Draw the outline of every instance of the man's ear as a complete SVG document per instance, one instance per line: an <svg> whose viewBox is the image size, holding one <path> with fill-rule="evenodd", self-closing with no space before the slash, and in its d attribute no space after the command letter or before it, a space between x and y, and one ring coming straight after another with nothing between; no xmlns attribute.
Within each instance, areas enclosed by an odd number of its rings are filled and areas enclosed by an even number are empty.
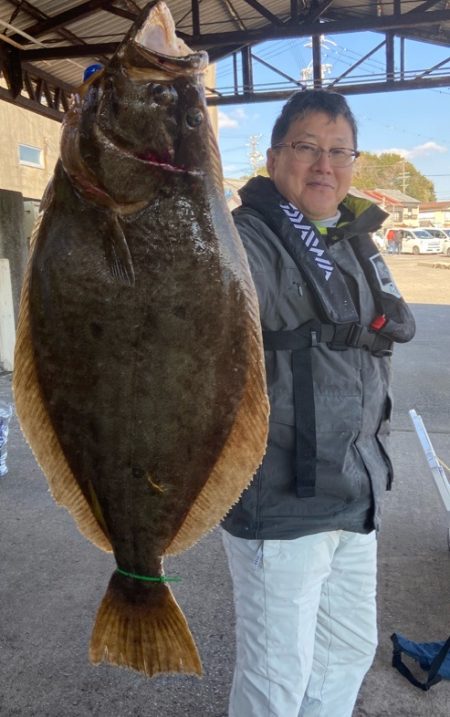
<svg viewBox="0 0 450 717"><path fill-rule="evenodd" d="M275 152L273 149L269 148L268 149L266 155L266 167L270 178L271 177L272 179L276 158Z"/></svg>

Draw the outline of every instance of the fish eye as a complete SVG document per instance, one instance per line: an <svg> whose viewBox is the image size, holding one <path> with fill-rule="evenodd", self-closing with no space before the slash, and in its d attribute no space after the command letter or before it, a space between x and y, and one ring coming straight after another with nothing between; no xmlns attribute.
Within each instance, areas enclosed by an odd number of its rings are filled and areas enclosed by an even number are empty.
<svg viewBox="0 0 450 717"><path fill-rule="evenodd" d="M154 101L161 105L166 105L171 104L175 102L177 98L177 93L175 89L171 86L162 85L158 85L150 84L150 95Z"/></svg>
<svg viewBox="0 0 450 717"><path fill-rule="evenodd" d="M186 121L189 126L194 128L199 126L203 120L203 114L200 109L196 108L197 107L192 107L187 110L186 115Z"/></svg>

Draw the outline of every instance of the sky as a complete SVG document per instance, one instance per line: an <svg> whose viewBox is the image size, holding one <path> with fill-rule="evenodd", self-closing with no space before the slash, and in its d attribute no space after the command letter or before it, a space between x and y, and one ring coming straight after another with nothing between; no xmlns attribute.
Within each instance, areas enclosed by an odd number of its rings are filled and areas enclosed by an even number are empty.
<svg viewBox="0 0 450 717"><path fill-rule="evenodd" d="M436 89L412 90L347 96L347 100L356 118L358 126L358 149L373 153L396 152L412 163L416 169L433 182L437 201L450 200L450 87ZM250 158L252 152L260 155L260 161L264 162L273 124L284 102L269 102L219 106L219 141L225 178L234 178L251 175L253 165ZM382 35L368 32L346 35L322 36L322 62L325 79L337 77L384 39ZM259 44L252 49L254 54L291 76L300 79L308 72L312 57L311 42L306 37ZM441 74L450 74L450 48L424 43L406 41L405 46L405 67L408 78L448 58L449 62L441 69ZM353 71L359 82L366 82L368 77L383 79L384 63L383 48ZM266 89L286 88L285 80L259 63L254 63L254 83ZM216 86L223 89L231 87L233 79L231 61L227 58L216 65ZM400 41L396 37L394 47L395 69L399 70L400 56ZM407 186L397 186L407 192Z"/></svg>

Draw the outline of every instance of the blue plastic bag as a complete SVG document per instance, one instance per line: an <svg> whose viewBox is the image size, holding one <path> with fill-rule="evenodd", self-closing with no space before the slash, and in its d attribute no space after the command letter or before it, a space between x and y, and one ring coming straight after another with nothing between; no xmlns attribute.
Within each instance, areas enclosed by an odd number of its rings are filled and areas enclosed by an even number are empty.
<svg viewBox="0 0 450 717"><path fill-rule="evenodd" d="M393 643L393 654L392 665L415 686L426 691L432 686L443 679L450 679L450 636L447 640L435 642L421 643L414 642L397 633L394 633L390 636ZM402 661L402 652L418 662L422 670L428 673L426 681L422 682L416 678L406 665Z"/></svg>
<svg viewBox="0 0 450 717"><path fill-rule="evenodd" d="M12 415L12 405L3 401L0 401L0 477L3 477L8 471L6 460L7 458L7 443L9 428L9 422Z"/></svg>

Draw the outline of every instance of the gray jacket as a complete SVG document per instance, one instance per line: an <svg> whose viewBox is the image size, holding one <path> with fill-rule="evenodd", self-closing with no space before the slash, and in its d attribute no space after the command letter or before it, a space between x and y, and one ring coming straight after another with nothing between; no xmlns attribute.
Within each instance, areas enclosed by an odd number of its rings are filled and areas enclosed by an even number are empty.
<svg viewBox="0 0 450 717"><path fill-rule="evenodd" d="M295 425L291 350L265 351L268 390L271 408L268 445L265 457L251 484L223 521L223 527L235 536L251 539L291 539L313 533L338 529L360 532L368 532L379 527L382 499L393 478L392 467L388 454L388 436L392 405L389 389L391 368L390 357L374 357L369 351L353 348L342 351L331 350L326 343L311 349L317 450L316 469L316 492L313 497L299 498L295 489ZM317 301L290 255L261 215L249 206L242 206L234 212L235 222L245 247L258 296L263 330L291 330L320 315ZM345 227L343 239L330 242L329 251L350 288L362 324L368 326L376 315L372 292L356 255L349 241L355 234L350 220ZM344 202L358 220L358 228L364 225L364 213L371 217L367 229L373 232L374 205L348 197ZM386 215L380 210L378 219L380 224Z"/></svg>

